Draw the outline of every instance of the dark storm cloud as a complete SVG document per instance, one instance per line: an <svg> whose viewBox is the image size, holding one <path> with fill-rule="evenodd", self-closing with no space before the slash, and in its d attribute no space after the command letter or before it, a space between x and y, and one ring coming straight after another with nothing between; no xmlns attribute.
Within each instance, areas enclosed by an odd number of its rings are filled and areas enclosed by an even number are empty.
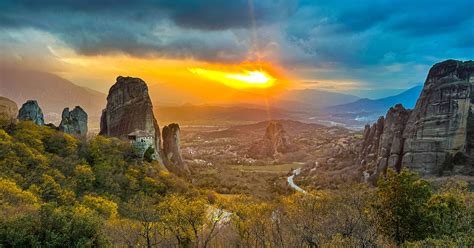
<svg viewBox="0 0 474 248"><path fill-rule="evenodd" d="M253 19L258 24L268 23L277 20L283 16L291 14L295 7L294 1L276 0L261 0L257 1L241 0L228 1L218 0L197 0L193 1L187 0L113 0L90 1L77 0L7 0L0 3L0 7L6 12L11 11L34 15L40 12L49 12L53 15L61 11L76 13L80 12L96 14L100 18L101 13L111 13L116 14L115 18L120 18L121 15L138 20L150 20L161 19L160 15L166 15L177 24L182 27L209 30L236 28L247 28L253 25ZM16 21L17 25L21 23L20 19L10 21ZM14 19L17 13L10 16ZM8 19L4 19L6 24Z"/></svg>
<svg viewBox="0 0 474 248"><path fill-rule="evenodd" d="M295 15L289 19L286 31L286 38L305 52L297 58L293 58L289 64L298 63L298 58L303 63L310 63L315 65L336 63L340 66L361 67L379 64L423 61L424 57L441 58L451 57L463 59L469 55L467 50L450 49L454 47L462 47L473 42L471 35L474 31L474 5L471 0L446 1L428 0L409 1L402 0L396 1L305 1L301 3Z"/></svg>
<svg viewBox="0 0 474 248"><path fill-rule="evenodd" d="M246 0L232 1L210 0L205 1L165 0L149 0L133 1L129 0L113 1L49 0L45 1L25 0L7 1L0 2L0 27L9 28L34 28L51 33L59 37L81 54L87 55L113 53L119 52L139 56L146 56L153 55L175 57L192 57L204 60L240 60L246 56L247 51L231 33L226 31L233 29L249 29L255 26L271 23L289 15L294 6L288 1L250 1ZM166 26L166 30L158 30Z"/></svg>
<svg viewBox="0 0 474 248"><path fill-rule="evenodd" d="M199 60L225 62L239 62L248 58L253 48L270 57L264 59L276 61L291 69L300 67L322 69L312 76L330 79L345 79L364 80L374 85L385 82L405 82L423 78L427 67L440 60L451 58L458 59L472 59L474 52L474 5L472 0L375 0L365 1L343 0L335 1L317 0L150 0L0 0L0 29L17 30L30 28L48 33L58 38L81 54L89 55L123 53L139 57L156 56L175 58L194 58Z"/></svg>

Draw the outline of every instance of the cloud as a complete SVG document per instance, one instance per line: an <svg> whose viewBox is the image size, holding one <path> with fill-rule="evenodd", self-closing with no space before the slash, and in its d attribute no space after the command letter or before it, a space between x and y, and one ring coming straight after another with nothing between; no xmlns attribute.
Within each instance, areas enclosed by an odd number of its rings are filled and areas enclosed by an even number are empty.
<svg viewBox="0 0 474 248"><path fill-rule="evenodd" d="M246 30L280 20L290 14L293 4L289 1L250 1L246 0L230 1L213 0L201 1L185 1L181 0L167 1L160 0L122 1L99 1L49 0L43 1L23 0L7 1L0 2L0 27L7 28L33 28L48 32L59 37L81 54L89 55L119 53L124 53L139 57L152 56L183 58L192 58L211 61L238 61L246 57L249 44L239 44L240 40L232 32L240 29Z"/></svg>
<svg viewBox="0 0 474 248"><path fill-rule="evenodd" d="M232 1L212 0L117 0L83 1L77 0L2 0L0 5L0 39L6 39L11 30L42 32L82 55L98 55L123 54L144 58L192 59L209 62L230 63L260 59L280 64L302 80L320 80L365 82L364 87L376 88L386 84L408 87L423 81L428 67L434 63L448 58L469 59L474 53L474 21L472 0L453 0L449 4L441 0L396 1L382 0L360 1L346 0L336 1L314 0L238 0ZM21 50L20 46L10 43L1 49ZM31 46L38 48L48 46L42 42ZM22 40L21 44L27 47L30 40Z"/></svg>

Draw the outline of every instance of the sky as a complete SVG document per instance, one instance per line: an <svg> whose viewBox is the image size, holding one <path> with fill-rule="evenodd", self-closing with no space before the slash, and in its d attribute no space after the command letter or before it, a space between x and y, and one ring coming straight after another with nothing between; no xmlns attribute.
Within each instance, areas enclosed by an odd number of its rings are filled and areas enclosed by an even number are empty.
<svg viewBox="0 0 474 248"><path fill-rule="evenodd" d="M280 90L311 88L355 94L359 96L375 98L389 95L422 83L433 64L447 59L470 60L474 53L474 4L472 0L460 0L442 1L438 0L358 1L351 0L329 1L309 0L305 1L279 0L107 0L98 1L77 0L0 0L0 63L57 74L79 85L106 93L119 74L141 77L150 84L161 84L199 94L222 82L195 71L237 75L233 78L248 77L251 71L262 71L272 79L271 87Z"/></svg>

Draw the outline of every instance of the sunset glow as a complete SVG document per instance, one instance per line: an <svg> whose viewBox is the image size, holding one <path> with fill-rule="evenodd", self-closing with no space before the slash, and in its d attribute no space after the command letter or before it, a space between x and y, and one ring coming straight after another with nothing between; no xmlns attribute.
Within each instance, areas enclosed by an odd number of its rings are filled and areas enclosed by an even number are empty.
<svg viewBox="0 0 474 248"><path fill-rule="evenodd" d="M255 88L268 88L273 86L276 79L274 78L268 73L262 70L256 70L252 71L248 70L244 70L241 72L235 72L225 71L211 70L200 68L189 68L188 70L192 73L198 75L207 79L219 82L224 84L230 87L238 89Z"/></svg>

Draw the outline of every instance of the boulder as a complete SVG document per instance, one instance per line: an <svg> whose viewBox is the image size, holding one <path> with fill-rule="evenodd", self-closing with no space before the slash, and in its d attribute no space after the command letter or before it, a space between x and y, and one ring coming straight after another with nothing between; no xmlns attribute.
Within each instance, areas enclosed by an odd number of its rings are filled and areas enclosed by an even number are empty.
<svg viewBox="0 0 474 248"><path fill-rule="evenodd" d="M65 108L62 113L62 118L61 122L59 126L59 130L69 134L80 136L86 136L88 129L88 115L80 106L76 106L72 111L69 111L69 108Z"/></svg>
<svg viewBox="0 0 474 248"><path fill-rule="evenodd" d="M11 121L15 121L17 117L18 112L18 108L16 103L13 101L7 98L3 97L0 96L0 119Z"/></svg>
<svg viewBox="0 0 474 248"><path fill-rule="evenodd" d="M35 124L40 125L44 125L44 118L43 113L36 100L28 100L27 102L23 104L19 111L18 118L19 120L24 121L33 121Z"/></svg>

